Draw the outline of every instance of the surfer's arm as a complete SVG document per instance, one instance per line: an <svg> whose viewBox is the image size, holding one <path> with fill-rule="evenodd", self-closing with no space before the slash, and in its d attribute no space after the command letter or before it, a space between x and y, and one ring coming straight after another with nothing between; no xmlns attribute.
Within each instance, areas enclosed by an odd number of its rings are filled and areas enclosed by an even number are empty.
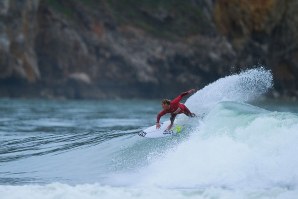
<svg viewBox="0 0 298 199"><path fill-rule="evenodd" d="M160 128L160 124L159 121L160 123L160 118L167 113L165 112L167 111L162 110L157 116L156 124L156 128Z"/></svg>
<svg viewBox="0 0 298 199"><path fill-rule="evenodd" d="M195 89L191 89L191 90L181 93L180 95L173 100L170 102L174 104L176 103L179 103L181 99L185 96L189 94L191 94L195 92Z"/></svg>

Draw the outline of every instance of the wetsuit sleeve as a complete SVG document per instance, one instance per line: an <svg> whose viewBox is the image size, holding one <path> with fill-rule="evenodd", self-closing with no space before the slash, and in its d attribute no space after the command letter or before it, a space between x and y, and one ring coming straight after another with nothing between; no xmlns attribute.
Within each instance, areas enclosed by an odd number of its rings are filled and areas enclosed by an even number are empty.
<svg viewBox="0 0 298 199"><path fill-rule="evenodd" d="M157 116L157 123L161 122L160 121L160 118L167 113L165 112L167 111L162 110Z"/></svg>
<svg viewBox="0 0 298 199"><path fill-rule="evenodd" d="M187 91L180 94L180 95L173 100L170 102L174 104L176 103L179 103L183 97L189 94L190 92L191 91Z"/></svg>

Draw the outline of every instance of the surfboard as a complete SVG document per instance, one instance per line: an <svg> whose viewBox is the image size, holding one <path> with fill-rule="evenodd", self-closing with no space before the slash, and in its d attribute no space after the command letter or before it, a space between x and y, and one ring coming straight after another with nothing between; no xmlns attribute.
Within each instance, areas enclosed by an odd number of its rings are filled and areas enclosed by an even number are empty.
<svg viewBox="0 0 298 199"><path fill-rule="evenodd" d="M184 125L174 124L172 128L169 130L167 130L168 125L169 127L170 121L165 121L167 122L162 123L160 128L158 129L157 130L155 125L142 130L137 134L142 137L153 138L163 137L170 136L181 133L181 131L184 129Z"/></svg>

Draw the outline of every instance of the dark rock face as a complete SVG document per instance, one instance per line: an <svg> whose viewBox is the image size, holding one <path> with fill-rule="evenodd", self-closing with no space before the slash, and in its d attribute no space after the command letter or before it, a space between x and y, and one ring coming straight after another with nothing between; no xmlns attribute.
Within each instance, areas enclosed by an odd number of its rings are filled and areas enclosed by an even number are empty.
<svg viewBox="0 0 298 199"><path fill-rule="evenodd" d="M40 74L38 66L36 62L36 53L34 49L34 44L36 33L36 12L38 8L38 1L15 1L3 0L0 4L0 18L1 16L0 25L0 71L1 69L0 78L3 79L13 77L24 79L30 82L34 82L40 78Z"/></svg>
<svg viewBox="0 0 298 199"><path fill-rule="evenodd" d="M275 82L275 89L281 94L287 96L297 96L297 63L297 51L298 44L297 40L298 34L298 14L297 16L298 3L292 0L280 1L276 0L248 1L241 0L237 1L232 0L230 1L216 1L214 8L214 20L219 32L229 39L234 49L237 49L237 63L243 66L254 63L258 59L269 67L273 71Z"/></svg>
<svg viewBox="0 0 298 199"><path fill-rule="evenodd" d="M121 1L111 0L60 1L56 0L29 1L5 0L0 3L0 96L22 97L71 98L125 98L138 97L142 98L173 97L180 92L193 87L199 88L219 78L234 72L260 64L264 65L273 70L275 82L275 92L287 96L297 96L298 32L297 28L298 20L298 3L293 0L280 1L274 0L255 1L248 3L244 0L225 0L217 1L205 0L171 1L161 0L153 3L143 0L137 1L125 0Z"/></svg>

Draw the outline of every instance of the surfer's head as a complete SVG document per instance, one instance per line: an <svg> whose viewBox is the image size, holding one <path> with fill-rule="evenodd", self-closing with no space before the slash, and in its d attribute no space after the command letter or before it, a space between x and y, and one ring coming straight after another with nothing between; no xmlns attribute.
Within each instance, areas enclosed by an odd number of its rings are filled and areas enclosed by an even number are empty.
<svg viewBox="0 0 298 199"><path fill-rule="evenodd" d="M162 108L166 110L170 108L170 100L168 99L163 99L162 102Z"/></svg>

